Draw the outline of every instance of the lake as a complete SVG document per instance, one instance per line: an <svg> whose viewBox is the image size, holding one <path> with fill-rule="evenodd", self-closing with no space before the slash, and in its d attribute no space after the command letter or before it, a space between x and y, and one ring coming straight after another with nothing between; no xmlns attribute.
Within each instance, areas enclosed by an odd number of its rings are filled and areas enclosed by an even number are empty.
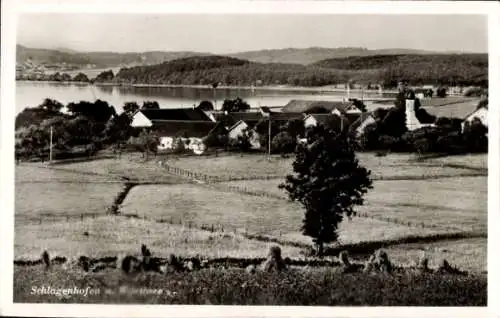
<svg viewBox="0 0 500 318"><path fill-rule="evenodd" d="M141 105L143 101L158 101L161 108L168 108L191 107L203 100L216 101L216 108L220 108L224 99L232 99L240 97L249 103L252 107L265 106L283 106L293 99L339 100L346 95L342 92L303 90L295 90L235 88L217 88L214 93L210 87L203 88L197 87L143 87L121 86L111 86L65 83L56 83L25 81L16 81L16 114L20 112L25 108L37 106L46 98L54 99L64 104L71 102L86 101L103 100L114 106L117 112L121 112L125 102L136 102ZM367 98L381 98L379 94L373 92L369 93L365 92L363 96ZM361 93L353 93L349 96L361 98ZM385 94L381 97L391 97Z"/></svg>

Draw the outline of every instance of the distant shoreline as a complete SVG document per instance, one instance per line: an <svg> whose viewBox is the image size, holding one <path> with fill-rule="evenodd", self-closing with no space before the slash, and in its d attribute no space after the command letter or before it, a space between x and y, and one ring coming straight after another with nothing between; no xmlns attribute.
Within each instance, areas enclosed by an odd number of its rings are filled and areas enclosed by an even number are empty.
<svg viewBox="0 0 500 318"><path fill-rule="evenodd" d="M208 85L192 85L170 84L130 84L108 83L99 83L59 81L47 81L25 80L16 80L16 82L28 82L71 85L71 84L95 86L137 87L154 87L177 88L213 89ZM286 91L299 91L322 92L332 92L339 93L346 92L345 89L329 86L311 87L282 85L250 86L224 86L222 85L216 88L221 89L263 90ZM364 93L373 95L374 94L379 95L378 90L371 90L351 89L350 93ZM383 90L381 94L396 94L398 90Z"/></svg>

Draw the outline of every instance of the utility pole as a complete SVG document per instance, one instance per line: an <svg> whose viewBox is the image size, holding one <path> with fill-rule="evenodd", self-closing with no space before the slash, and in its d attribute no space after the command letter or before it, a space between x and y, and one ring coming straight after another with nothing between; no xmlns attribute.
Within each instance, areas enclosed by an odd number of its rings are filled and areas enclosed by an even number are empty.
<svg viewBox="0 0 500 318"><path fill-rule="evenodd" d="M52 161L52 156L53 140L53 126L50 126L50 136L49 153L49 163L53 162Z"/></svg>
<svg viewBox="0 0 500 318"><path fill-rule="evenodd" d="M269 118L268 135L268 155L269 161L271 158L271 114L270 113L268 118Z"/></svg>

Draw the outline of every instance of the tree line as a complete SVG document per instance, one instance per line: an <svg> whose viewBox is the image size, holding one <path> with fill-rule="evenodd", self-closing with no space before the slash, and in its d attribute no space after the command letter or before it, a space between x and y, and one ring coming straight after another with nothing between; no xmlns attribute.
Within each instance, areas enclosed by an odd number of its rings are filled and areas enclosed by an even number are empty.
<svg viewBox="0 0 500 318"><path fill-rule="evenodd" d="M351 82L368 83L379 83L387 87L396 87L401 78L406 79L411 85L429 84L452 85L466 85L487 86L488 80L488 64L486 55L458 55L445 54L441 55L396 55L341 58L322 61L308 65L273 63L258 63L226 57L214 56L193 57L175 60L156 65L127 68L122 69L116 74L115 82L134 84L138 83L149 84L208 85L215 82L220 82L226 85L281 85L304 86L321 86Z"/></svg>

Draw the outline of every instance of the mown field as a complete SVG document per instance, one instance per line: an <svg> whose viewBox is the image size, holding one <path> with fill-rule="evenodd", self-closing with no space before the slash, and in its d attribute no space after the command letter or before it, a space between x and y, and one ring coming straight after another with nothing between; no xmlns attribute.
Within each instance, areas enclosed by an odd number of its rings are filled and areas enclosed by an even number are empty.
<svg viewBox="0 0 500 318"><path fill-rule="evenodd" d="M435 225L444 228L453 228L466 231L487 231L487 177L455 177L426 180L394 180L388 181L382 180L374 181L373 187L365 197L365 204L357 208L358 211L375 217L384 217L419 224ZM282 178L270 180L248 180L225 182L224 185L255 191L261 191L271 193L286 200L287 196L285 191L278 188L279 184L283 182Z"/></svg>
<svg viewBox="0 0 500 318"><path fill-rule="evenodd" d="M293 158L284 158L274 155L269 159L265 154L245 155L223 154L216 157L214 156L166 158L166 163L179 168L222 178L228 180L232 178L246 179L265 178L270 176L283 177L292 172L292 166ZM478 171L471 169L467 163L461 156L449 157L433 161L417 161L418 156L410 154L389 154L379 158L373 153L357 153L360 164L371 170L373 178L430 178L442 176L477 175ZM471 168L487 163L486 155L475 156ZM452 166L448 165L448 159L450 164L459 163Z"/></svg>
<svg viewBox="0 0 500 318"><path fill-rule="evenodd" d="M138 248L139 244L146 244L155 254L166 256L171 253L187 257L199 255L207 257L264 257L271 243L249 240L238 234L206 231L181 225L173 225L146 220L128 218L117 216L104 216L95 218L87 218L83 220L76 220L53 222L38 224L16 224L15 259L38 259L42 251L46 248L51 254L69 257L77 257L81 255L86 255L94 257L102 257L128 254L135 255L139 252ZM292 257L299 256L300 249L283 245L283 253Z"/></svg>

